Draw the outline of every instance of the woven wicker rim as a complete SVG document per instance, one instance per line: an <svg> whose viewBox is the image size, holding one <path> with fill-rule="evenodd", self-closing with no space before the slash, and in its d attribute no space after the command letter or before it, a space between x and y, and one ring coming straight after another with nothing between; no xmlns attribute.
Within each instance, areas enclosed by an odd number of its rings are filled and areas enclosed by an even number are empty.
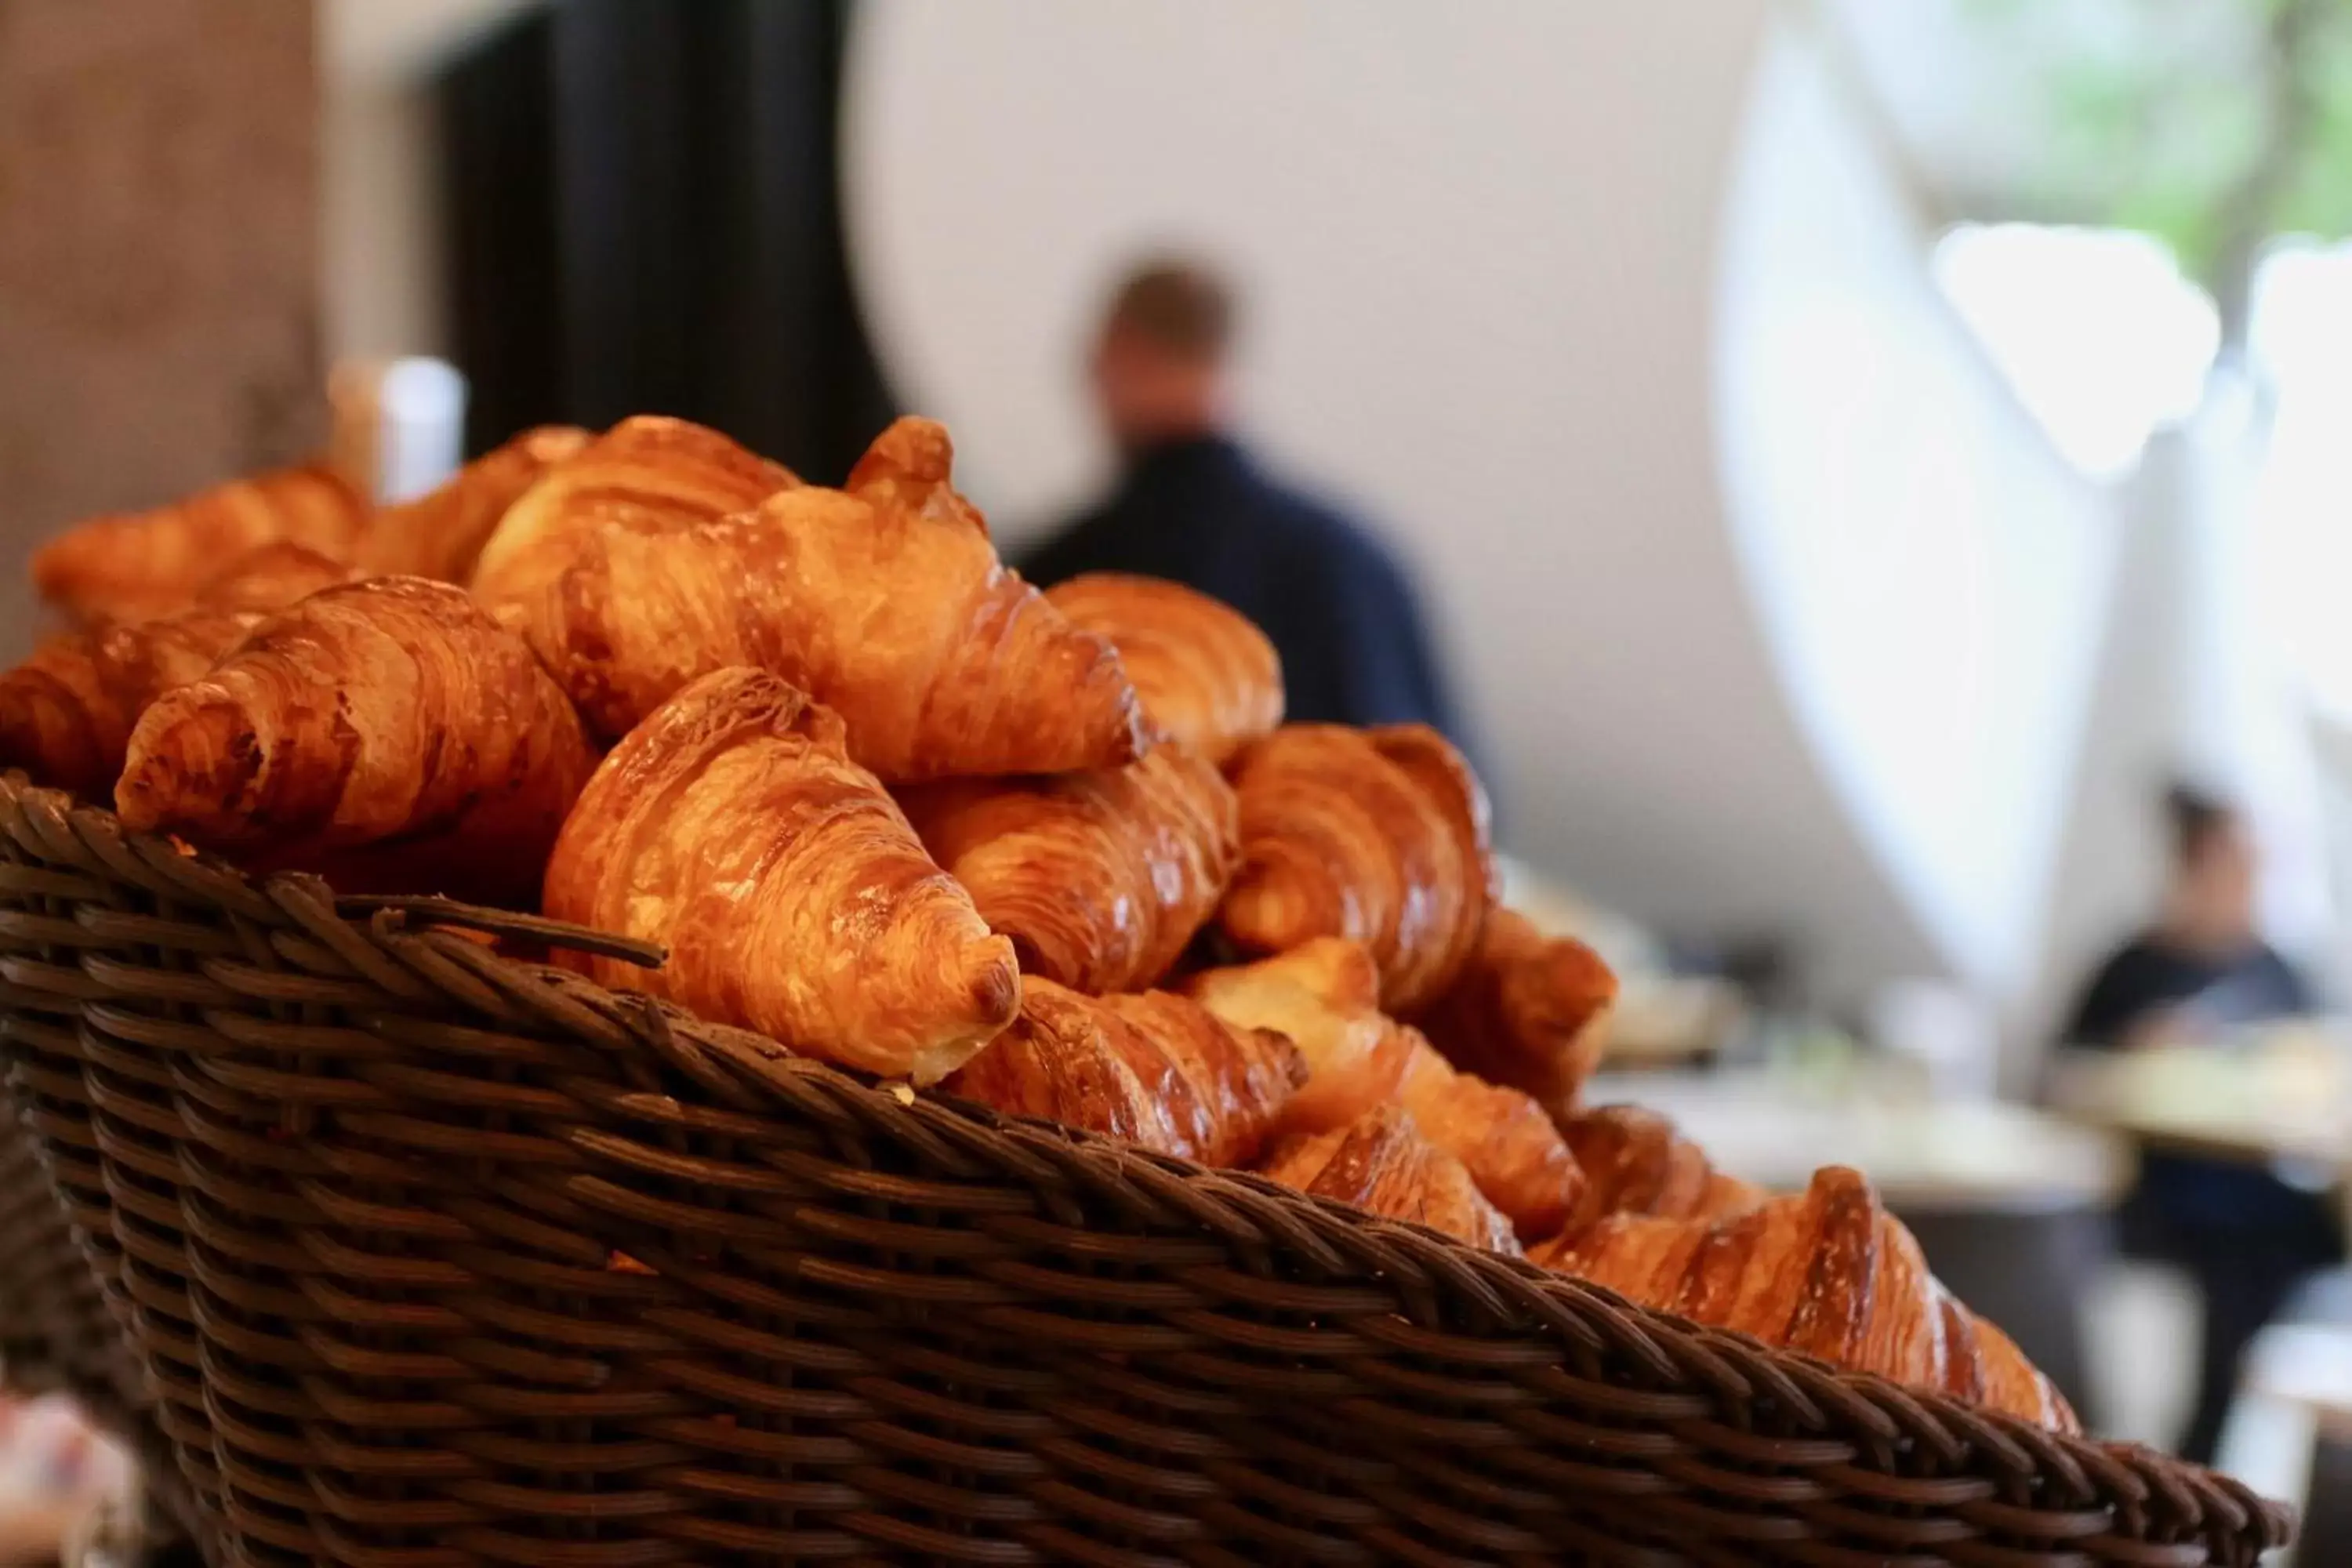
<svg viewBox="0 0 2352 1568"><path fill-rule="evenodd" d="M1544 1460L1557 1486L1581 1486L1658 1517L1702 1515L1707 1538L1785 1542L1797 1561L1863 1561L1839 1547L1803 1550L1770 1513L1731 1521L1685 1487L1769 1506L1805 1503L1811 1519L1889 1550L1990 1563L2246 1562L2291 1538L2293 1512L2228 1479L2144 1448L2060 1436L2030 1423L1634 1307L1609 1291L1239 1173L1216 1171L940 1096L870 1083L743 1031L707 1026L639 995L607 992L572 973L501 958L459 931L646 960L644 945L534 918L426 900L339 900L318 879L289 873L261 882L47 791L0 780L0 1037L19 1074L18 1046L57 1047L56 1021L68 1006L103 1016L105 1031L169 1046L171 1030L119 1004L124 994L157 998L158 974L131 974L110 953L142 944L183 944L211 954L196 973L173 976L181 1002L218 1007L448 996L504 1026L646 1053L712 1091L707 1111L845 1128L920 1151L927 1169L1020 1181L1034 1201L1002 1205L992 1222L1083 1225L1082 1211L1098 1202L1151 1218L1151 1240L1119 1235L1118 1245L1196 1276L1223 1300L1339 1321L1368 1346L1497 1370L1633 1428L1547 1415L1520 1422L1595 1461ZM197 923L124 908L123 885L173 910L216 910L262 933L288 963L276 969L247 962L232 941ZM1213 1326L1241 1352L1328 1353L1325 1336L1226 1317ZM929 1300L940 1310L1003 1315L1003 1292L983 1281L941 1277ZM1453 1534L1508 1554L1546 1546L1503 1521L1447 1520ZM908 1195L908 1177L838 1171L828 1176L849 1195ZM987 1207L985 1191L933 1182L920 1201ZM1709 1465L1710 1456L1801 1473L1763 1478ZM2029 1552L1964 1540L1978 1531L2047 1543ZM1914 1519L1837 1504L1836 1494L1922 1511ZM123 1258L124 1289L150 1289L135 1246ZM1124 1329L1093 1348L1121 1353L1146 1340ZM1279 1500L1310 1518L1331 1502L1303 1495ZM82 1237L122 1216L76 1213ZM332 1086L291 1079L270 1091L318 1095ZM156 1418L184 1444L205 1435L173 1429L169 1397ZM1234 1264L1279 1254L1287 1267L1258 1272ZM1622 1561L1674 1560L1612 1545ZM166 1358L202 1364L193 1343ZM1493 1439L1465 1425L1462 1442ZM71 966L38 955L76 952Z"/></svg>

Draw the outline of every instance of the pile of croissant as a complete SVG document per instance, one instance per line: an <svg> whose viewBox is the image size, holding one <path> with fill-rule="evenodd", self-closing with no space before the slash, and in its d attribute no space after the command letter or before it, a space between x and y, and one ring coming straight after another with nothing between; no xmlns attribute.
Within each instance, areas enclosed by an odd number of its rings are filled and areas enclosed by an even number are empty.
<svg viewBox="0 0 2352 1568"><path fill-rule="evenodd" d="M648 940L667 951L660 968L572 957L605 985L642 989L836 1064L1272 1180L1597 1281L1640 1303L2068 1428L2074 1416L2008 1340L1949 1297L1861 1176L1829 1169L1804 1194L1775 1197L1720 1173L1658 1117L1580 1101L1606 1035L1616 980L1593 952L1500 906L1483 789L1457 751L1425 726L1286 725L1275 650L1236 611L1171 583L1097 574L1040 592L1001 563L982 515L951 486L946 431L912 418L884 431L838 489L811 485L706 427L641 416L604 431L531 430L413 502L377 510L316 469L258 475L152 512L86 522L37 554L37 586L80 623L0 679L0 763L113 805L124 821L253 868L315 869L345 890L448 892Z"/></svg>

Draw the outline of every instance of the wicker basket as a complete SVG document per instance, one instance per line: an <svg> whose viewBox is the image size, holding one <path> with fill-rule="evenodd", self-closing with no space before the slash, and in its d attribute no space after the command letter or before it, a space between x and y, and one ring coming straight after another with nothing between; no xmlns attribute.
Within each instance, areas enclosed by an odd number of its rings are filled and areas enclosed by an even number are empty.
<svg viewBox="0 0 2352 1568"><path fill-rule="evenodd" d="M2006 1565L2248 1563L2289 1534L2287 1513L2230 1481L2142 1449L2091 1444L1632 1308L1606 1292L1267 1184L856 1079L765 1041L498 954L457 926L618 951L610 941L428 901L360 904L299 876L257 884L50 793L0 781L0 1005L10 1079L105 1302L79 1293L78 1335L123 1324L216 1563L337 1563L379 1568L907 1559L1002 1564L1539 1562Z"/></svg>

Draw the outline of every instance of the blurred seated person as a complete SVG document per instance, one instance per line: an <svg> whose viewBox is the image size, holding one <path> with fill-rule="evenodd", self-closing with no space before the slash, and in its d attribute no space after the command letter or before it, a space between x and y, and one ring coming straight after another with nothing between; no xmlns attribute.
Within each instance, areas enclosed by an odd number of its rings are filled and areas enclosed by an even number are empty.
<svg viewBox="0 0 2352 1568"><path fill-rule="evenodd" d="M1161 260L1134 269L1115 292L1095 342L1089 378L1098 414L1120 459L1120 476L1112 491L1019 563L1025 576L1045 586L1084 573L1110 570L1179 581L1239 608L1268 634L1282 661L1289 719L1360 725L1421 720L1463 742L1411 582L1379 540L1335 509L1271 477L1230 432L1227 369L1235 316L1231 292L1218 277L1197 264Z"/></svg>
<svg viewBox="0 0 2352 1568"><path fill-rule="evenodd" d="M2095 1049L2158 1049L2176 1043L2223 1044L2236 1027L2308 1014L2315 998L2305 977L2259 936L2254 917L2259 858L2242 815L2218 798L2176 784L2164 797L2172 856L2169 884L2158 922L2123 945L2095 973L2072 1016L2065 1043ZM2196 1406L2179 1452L2194 1461L2210 1461L2246 1346L2305 1276L2342 1261L2342 1231L2328 1195L2256 1165L2149 1150L2120 1216L2125 1251L2177 1264L2193 1275L2203 1297L2203 1340Z"/></svg>

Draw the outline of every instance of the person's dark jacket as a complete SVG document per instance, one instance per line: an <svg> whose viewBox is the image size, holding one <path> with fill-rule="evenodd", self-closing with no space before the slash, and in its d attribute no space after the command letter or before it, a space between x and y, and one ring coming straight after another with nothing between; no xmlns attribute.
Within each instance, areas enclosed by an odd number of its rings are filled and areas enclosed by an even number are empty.
<svg viewBox="0 0 2352 1568"><path fill-rule="evenodd" d="M1362 725L1412 721L1428 722L1469 750L1440 672L1415 595L1402 569L1377 539L1331 509L1272 479L1231 439L1211 437L1160 447L1135 460L1113 494L1017 563L1024 575L1044 587L1089 571L1118 571L1179 581L1235 606L1267 632L1282 660L1289 720Z"/></svg>

